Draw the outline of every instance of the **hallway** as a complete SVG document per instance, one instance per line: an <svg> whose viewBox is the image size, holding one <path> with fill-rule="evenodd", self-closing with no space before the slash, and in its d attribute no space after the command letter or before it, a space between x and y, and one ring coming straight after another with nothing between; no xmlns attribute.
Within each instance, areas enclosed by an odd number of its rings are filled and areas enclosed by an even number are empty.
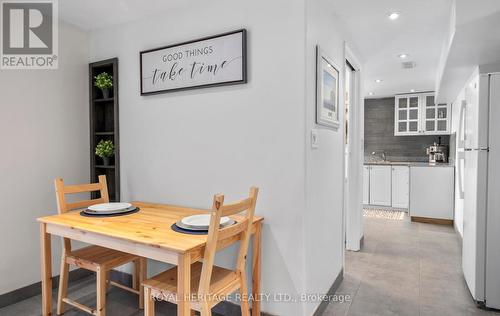
<svg viewBox="0 0 500 316"><path fill-rule="evenodd" d="M465 283L461 269L461 249L460 239L451 226L442 226L410 222L407 217L401 221L364 217L364 226L365 236L363 249L359 252L346 252L345 273L343 282L336 294L351 295L349 302L340 303L336 302L329 305L324 315L348 316L363 315L416 315L425 316L500 315L499 313L477 309L473 303Z"/></svg>

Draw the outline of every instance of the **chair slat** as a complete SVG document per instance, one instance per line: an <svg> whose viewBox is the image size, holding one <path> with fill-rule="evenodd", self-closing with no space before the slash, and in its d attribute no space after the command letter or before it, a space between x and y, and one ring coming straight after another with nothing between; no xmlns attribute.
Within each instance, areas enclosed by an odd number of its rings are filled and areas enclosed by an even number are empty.
<svg viewBox="0 0 500 316"><path fill-rule="evenodd" d="M239 202L225 205L224 205L220 207L220 211L222 212L222 216L229 216L237 214L249 209L252 206L253 200L252 198L248 198Z"/></svg>
<svg viewBox="0 0 500 316"><path fill-rule="evenodd" d="M98 198L100 199L85 200L69 203L66 204L68 210L72 210L81 209L88 207L92 205L102 203L106 203L104 199L102 198Z"/></svg>
<svg viewBox="0 0 500 316"><path fill-rule="evenodd" d="M248 224L248 219L244 220L224 229L220 230L218 236L218 241L220 241L231 237L240 233L247 228Z"/></svg>
<svg viewBox="0 0 500 316"><path fill-rule="evenodd" d="M100 191L102 186L98 183L91 183L91 184L71 185L65 186L64 189L64 193L67 194L71 194L87 192Z"/></svg>

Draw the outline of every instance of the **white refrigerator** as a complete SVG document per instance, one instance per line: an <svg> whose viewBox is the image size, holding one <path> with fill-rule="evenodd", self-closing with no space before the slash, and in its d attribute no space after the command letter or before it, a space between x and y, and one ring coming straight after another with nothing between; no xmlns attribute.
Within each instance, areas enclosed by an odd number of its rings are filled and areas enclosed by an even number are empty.
<svg viewBox="0 0 500 316"><path fill-rule="evenodd" d="M465 99L462 103L460 127L458 143L463 149L459 151L457 159L463 158L463 164L459 165L459 190L464 199L462 264L464 276L472 296L477 302L491 308L500 309L500 73L478 73L467 85L465 91Z"/></svg>

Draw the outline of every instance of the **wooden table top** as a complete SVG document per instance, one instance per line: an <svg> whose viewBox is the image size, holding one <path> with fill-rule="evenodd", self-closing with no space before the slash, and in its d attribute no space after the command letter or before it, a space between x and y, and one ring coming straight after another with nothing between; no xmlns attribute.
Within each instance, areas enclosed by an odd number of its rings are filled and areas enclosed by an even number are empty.
<svg viewBox="0 0 500 316"><path fill-rule="evenodd" d="M204 247L207 239L207 235L195 235L179 233L172 230L171 226L183 217L196 214L200 214L201 210L172 205L147 203L145 202L132 202L133 205L140 207L140 211L126 216L104 217L89 217L81 216L79 211L74 211L59 215L54 215L38 218L39 222L69 227L73 229L82 230L139 243L145 244L178 252L184 252L199 248ZM254 223L262 221L262 217L254 216ZM234 220L238 220L238 216L234 216Z"/></svg>

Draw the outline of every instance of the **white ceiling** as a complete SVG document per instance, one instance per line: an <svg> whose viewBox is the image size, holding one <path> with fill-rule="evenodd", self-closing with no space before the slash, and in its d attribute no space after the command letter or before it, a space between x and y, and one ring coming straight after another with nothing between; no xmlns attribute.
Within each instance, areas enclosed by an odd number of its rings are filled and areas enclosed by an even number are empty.
<svg viewBox="0 0 500 316"><path fill-rule="evenodd" d="M451 0L332 0L336 14L350 33L351 40L361 55L364 65L365 92L367 97L369 92L373 92L375 97L388 96L400 93L409 93L412 88L418 91L433 91L436 85L437 70L449 20ZM411 55L404 61L414 61L417 66L412 69L403 69L401 65L402 60L397 56L402 53ZM396 20L389 20L388 13L395 11L401 12L400 17ZM382 83L375 83L375 79L382 79Z"/></svg>
<svg viewBox="0 0 500 316"><path fill-rule="evenodd" d="M451 41L442 66L441 80L437 84L438 93L437 98L438 102L453 102L468 79L475 68L479 65L481 66L500 63L500 1L496 0L482 0L480 4L474 3L469 0L456 0L456 24L452 32Z"/></svg>
<svg viewBox="0 0 500 316"><path fill-rule="evenodd" d="M117 25L137 20L181 7L191 5L200 0L131 0L59 0L59 14L62 20L77 26L82 29L87 30L95 30L101 28Z"/></svg>

